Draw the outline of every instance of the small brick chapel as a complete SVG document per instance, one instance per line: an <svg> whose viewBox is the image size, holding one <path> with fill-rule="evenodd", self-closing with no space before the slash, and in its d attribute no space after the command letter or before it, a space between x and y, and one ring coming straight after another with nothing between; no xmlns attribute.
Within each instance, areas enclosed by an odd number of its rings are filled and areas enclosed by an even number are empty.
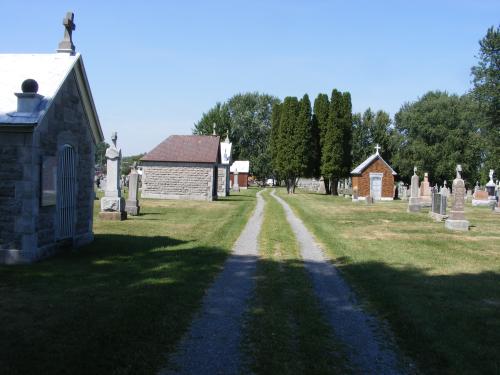
<svg viewBox="0 0 500 375"><path fill-rule="evenodd" d="M379 145L375 146L376 152L370 156L353 170L351 172L353 191L357 189L358 199L364 199L371 197L375 200L394 200L394 181L397 174L387 162L382 157L379 153Z"/></svg>
<svg viewBox="0 0 500 375"><path fill-rule="evenodd" d="M48 256L67 245L78 246L91 242L93 238L94 173L94 156L96 144L103 141L103 135L81 55L75 52L71 34L74 29L73 13L69 12L63 22L65 34L56 53L46 54L0 54L0 172L0 263L29 263Z"/></svg>

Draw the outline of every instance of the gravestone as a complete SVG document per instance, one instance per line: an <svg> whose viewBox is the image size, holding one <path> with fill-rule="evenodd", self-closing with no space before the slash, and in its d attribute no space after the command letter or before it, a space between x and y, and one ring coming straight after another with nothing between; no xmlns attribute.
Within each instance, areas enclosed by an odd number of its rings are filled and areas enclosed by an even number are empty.
<svg viewBox="0 0 500 375"><path fill-rule="evenodd" d="M450 194L449 189L448 189L446 180L445 179L442 187L440 190L440 192L443 196L448 197Z"/></svg>
<svg viewBox="0 0 500 375"><path fill-rule="evenodd" d="M431 192L429 180L427 171L424 174L424 179L421 184L420 187L420 203L422 207L430 207L431 205Z"/></svg>
<svg viewBox="0 0 500 375"><path fill-rule="evenodd" d="M419 191L419 178L417 174L416 175L417 167L414 167L414 173L411 179L410 197L407 211L410 212L419 212L421 208L420 202Z"/></svg>
<svg viewBox="0 0 500 375"><path fill-rule="evenodd" d="M356 187L354 187L352 191L353 191L352 200L353 202L357 202L359 201L358 188Z"/></svg>
<svg viewBox="0 0 500 375"><path fill-rule="evenodd" d="M117 134L115 131L112 136L112 144L106 151L105 156L107 160L107 174L105 192L105 196L101 200L101 211L99 214L99 218L106 220L125 220L127 216L127 212L125 210L125 199L121 196L120 181L120 177L121 149L117 148L116 141L117 143Z"/></svg>
<svg viewBox="0 0 500 375"><path fill-rule="evenodd" d="M237 170L235 170L233 176L234 177L232 189L235 192L239 192L240 190L238 179L239 174Z"/></svg>
<svg viewBox="0 0 500 375"><path fill-rule="evenodd" d="M467 201L471 201L473 198L473 193L471 189L468 189L467 192L467 198L466 196Z"/></svg>
<svg viewBox="0 0 500 375"><path fill-rule="evenodd" d="M483 190L475 190L472 201L472 206L480 206L487 207L491 205L491 201L490 201L488 192Z"/></svg>
<svg viewBox="0 0 500 375"><path fill-rule="evenodd" d="M464 210L465 196L466 192L464 180L461 177L461 165L457 165L456 172L456 177L453 182L452 189L453 202L449 217L445 222L445 227L450 230L469 231L469 221L465 220Z"/></svg>
<svg viewBox="0 0 500 375"><path fill-rule="evenodd" d="M320 178L318 190L317 192L320 194L326 194L326 190L324 178L322 175Z"/></svg>
<svg viewBox="0 0 500 375"><path fill-rule="evenodd" d="M494 181L493 180L494 170L490 168L489 175L489 181L486 185L486 189L488 194L489 205L493 208L495 207L497 202L496 203L495 191L496 185Z"/></svg>
<svg viewBox="0 0 500 375"><path fill-rule="evenodd" d="M431 210L429 214L433 219L437 221L441 221L446 218L447 197L441 193L439 193L437 187L432 188L432 203Z"/></svg>
<svg viewBox="0 0 500 375"><path fill-rule="evenodd" d="M139 175L137 171L137 163L134 162L130 172L128 181L129 187L129 191L128 198L126 202L125 211L129 214L133 216L139 215L140 207L138 201L138 185Z"/></svg>

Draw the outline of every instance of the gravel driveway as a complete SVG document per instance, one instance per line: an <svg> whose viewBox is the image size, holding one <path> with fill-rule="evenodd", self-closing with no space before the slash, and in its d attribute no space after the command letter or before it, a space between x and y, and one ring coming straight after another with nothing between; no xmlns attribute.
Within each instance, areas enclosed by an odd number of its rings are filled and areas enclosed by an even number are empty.
<svg viewBox="0 0 500 375"><path fill-rule="evenodd" d="M248 302L255 285L255 274L258 257L258 237L263 218L264 201L258 192L257 197L257 204L255 210L235 244L231 255L224 265L224 269L216 278L204 297L201 310L195 318L189 330L180 342L177 352L170 357L169 366L160 372L160 375L169 374L237 374L241 372L241 359L240 346L244 314L248 306Z"/></svg>
<svg viewBox="0 0 500 375"><path fill-rule="evenodd" d="M343 279L334 265L327 260L311 234L285 201L276 195L274 190L271 195L284 207L288 221L300 244L301 254L306 268L312 279L315 292L320 301L326 316L333 329L336 336L346 347L349 359L353 367L362 374L399 374L406 373L396 353L397 350L392 337L376 318L364 312L357 302L356 296L350 287Z"/></svg>

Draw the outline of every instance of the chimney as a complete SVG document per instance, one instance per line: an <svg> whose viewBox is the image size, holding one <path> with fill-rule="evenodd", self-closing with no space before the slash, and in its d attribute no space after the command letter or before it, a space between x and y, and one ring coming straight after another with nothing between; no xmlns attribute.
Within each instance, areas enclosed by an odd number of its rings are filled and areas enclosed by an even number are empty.
<svg viewBox="0 0 500 375"><path fill-rule="evenodd" d="M38 83L33 79L26 79L22 84L22 93L15 93L18 99L17 106L17 112L29 113L36 112L41 101L44 96L37 94L38 88Z"/></svg>

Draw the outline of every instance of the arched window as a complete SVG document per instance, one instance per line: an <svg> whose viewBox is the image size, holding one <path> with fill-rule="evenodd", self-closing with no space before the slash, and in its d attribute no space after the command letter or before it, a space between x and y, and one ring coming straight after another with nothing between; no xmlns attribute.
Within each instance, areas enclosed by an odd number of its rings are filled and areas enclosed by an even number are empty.
<svg viewBox="0 0 500 375"><path fill-rule="evenodd" d="M57 206L57 240L72 238L74 234L75 224L76 198L75 196L76 188L75 152L72 146L66 144L59 150L58 161L58 167L57 171L58 177Z"/></svg>

